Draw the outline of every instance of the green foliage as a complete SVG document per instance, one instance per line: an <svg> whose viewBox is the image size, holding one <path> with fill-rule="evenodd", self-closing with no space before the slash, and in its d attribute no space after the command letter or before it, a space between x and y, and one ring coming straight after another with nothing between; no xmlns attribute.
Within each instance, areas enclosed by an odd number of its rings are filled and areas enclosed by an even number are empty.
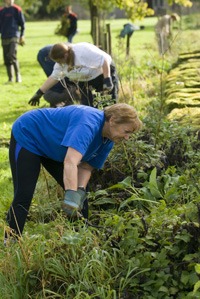
<svg viewBox="0 0 200 299"><path fill-rule="evenodd" d="M185 7L191 7L193 3L192 1L188 0L175 0L175 3ZM168 0L169 5L173 5L174 2L172 0Z"/></svg>
<svg viewBox="0 0 200 299"><path fill-rule="evenodd" d="M57 27L55 31L55 34L58 35L65 36L66 38L68 30L70 24L68 18L67 20L66 15L63 15L61 18L60 23Z"/></svg>

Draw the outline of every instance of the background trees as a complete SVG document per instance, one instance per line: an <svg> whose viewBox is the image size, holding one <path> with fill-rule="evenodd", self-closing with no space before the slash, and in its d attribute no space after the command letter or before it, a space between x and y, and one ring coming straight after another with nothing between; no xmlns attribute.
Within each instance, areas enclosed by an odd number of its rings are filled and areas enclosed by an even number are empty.
<svg viewBox="0 0 200 299"><path fill-rule="evenodd" d="M81 7L81 11L85 11L85 17L90 18L91 22L91 34L94 41L94 27L98 26L98 30L102 32L103 22L102 22L108 15L108 13L112 12L116 8L123 10L127 19L129 19L133 22L140 20L147 16L151 16L154 14L154 10L152 8L152 0L132 0L134 1L126 0L109 0L111 1L103 0L73 0L73 6ZM65 6L71 4L71 0L42 0L15 0L16 4L18 4L23 7L23 9L28 19L41 19L45 18L56 19L61 15ZM187 7L191 7L194 1L186 0L167 0L166 3L171 6L175 4L176 5ZM1 0L0 4L2 4L3 0Z"/></svg>

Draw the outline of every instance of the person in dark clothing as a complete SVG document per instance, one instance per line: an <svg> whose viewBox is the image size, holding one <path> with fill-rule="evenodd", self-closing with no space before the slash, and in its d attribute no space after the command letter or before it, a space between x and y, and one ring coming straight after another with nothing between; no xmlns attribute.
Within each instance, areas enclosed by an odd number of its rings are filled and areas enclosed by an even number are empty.
<svg viewBox="0 0 200 299"><path fill-rule="evenodd" d="M22 82L19 66L19 63L17 59L17 48L18 44L23 46L24 44L25 19L22 10L19 6L14 4L14 0L4 0L5 6L0 8L0 28L1 38L3 50L3 55L4 63L6 67L8 76L8 82L14 82L14 72L16 77L16 82Z"/></svg>
<svg viewBox="0 0 200 299"><path fill-rule="evenodd" d="M71 82L66 76L61 83L60 80L57 84L44 93L43 98L49 103L52 108L60 106L66 106L75 103L79 100L80 95L75 84ZM47 77L49 77L53 71L53 70L55 63L49 56L50 51L53 46L54 45L48 45L40 49L37 55L37 59L40 65L45 73Z"/></svg>
<svg viewBox="0 0 200 299"><path fill-rule="evenodd" d="M77 32L77 21L78 19L76 14L72 11L72 7L70 6L66 6L65 10L66 14L66 18L68 19L69 23L69 25L67 30L67 34L66 35L69 43L72 43L72 40L74 36Z"/></svg>

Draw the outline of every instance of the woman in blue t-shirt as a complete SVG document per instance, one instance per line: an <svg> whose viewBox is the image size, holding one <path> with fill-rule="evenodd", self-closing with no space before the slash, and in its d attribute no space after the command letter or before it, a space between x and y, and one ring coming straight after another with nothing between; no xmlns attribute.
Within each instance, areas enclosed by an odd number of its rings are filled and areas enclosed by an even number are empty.
<svg viewBox="0 0 200 299"><path fill-rule="evenodd" d="M102 168L105 161L115 142L119 142L123 140L128 140L129 136L141 127L141 122L134 108L126 104L115 104L107 107L102 111L92 107L81 105L73 105L55 109L49 108L38 109L27 112L18 118L13 125L12 129L9 153L10 162L14 187L14 198L7 215L7 220L12 231L18 235L22 233L40 171L41 164L48 171L63 188L65 191L64 199L62 207L67 216L72 216L83 210L84 203L86 196L86 188L94 168L98 169Z"/></svg>

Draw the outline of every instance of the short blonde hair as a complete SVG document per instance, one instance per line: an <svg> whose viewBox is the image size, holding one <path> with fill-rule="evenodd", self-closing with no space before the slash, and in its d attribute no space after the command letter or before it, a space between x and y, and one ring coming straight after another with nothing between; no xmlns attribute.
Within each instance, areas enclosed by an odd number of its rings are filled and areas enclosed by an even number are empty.
<svg viewBox="0 0 200 299"><path fill-rule="evenodd" d="M134 107L125 103L118 103L113 105L105 107L104 110L105 117L106 121L109 121L112 116L114 122L117 124L124 124L131 123L133 126L133 132L135 132L142 128L142 123L138 116L137 112Z"/></svg>

